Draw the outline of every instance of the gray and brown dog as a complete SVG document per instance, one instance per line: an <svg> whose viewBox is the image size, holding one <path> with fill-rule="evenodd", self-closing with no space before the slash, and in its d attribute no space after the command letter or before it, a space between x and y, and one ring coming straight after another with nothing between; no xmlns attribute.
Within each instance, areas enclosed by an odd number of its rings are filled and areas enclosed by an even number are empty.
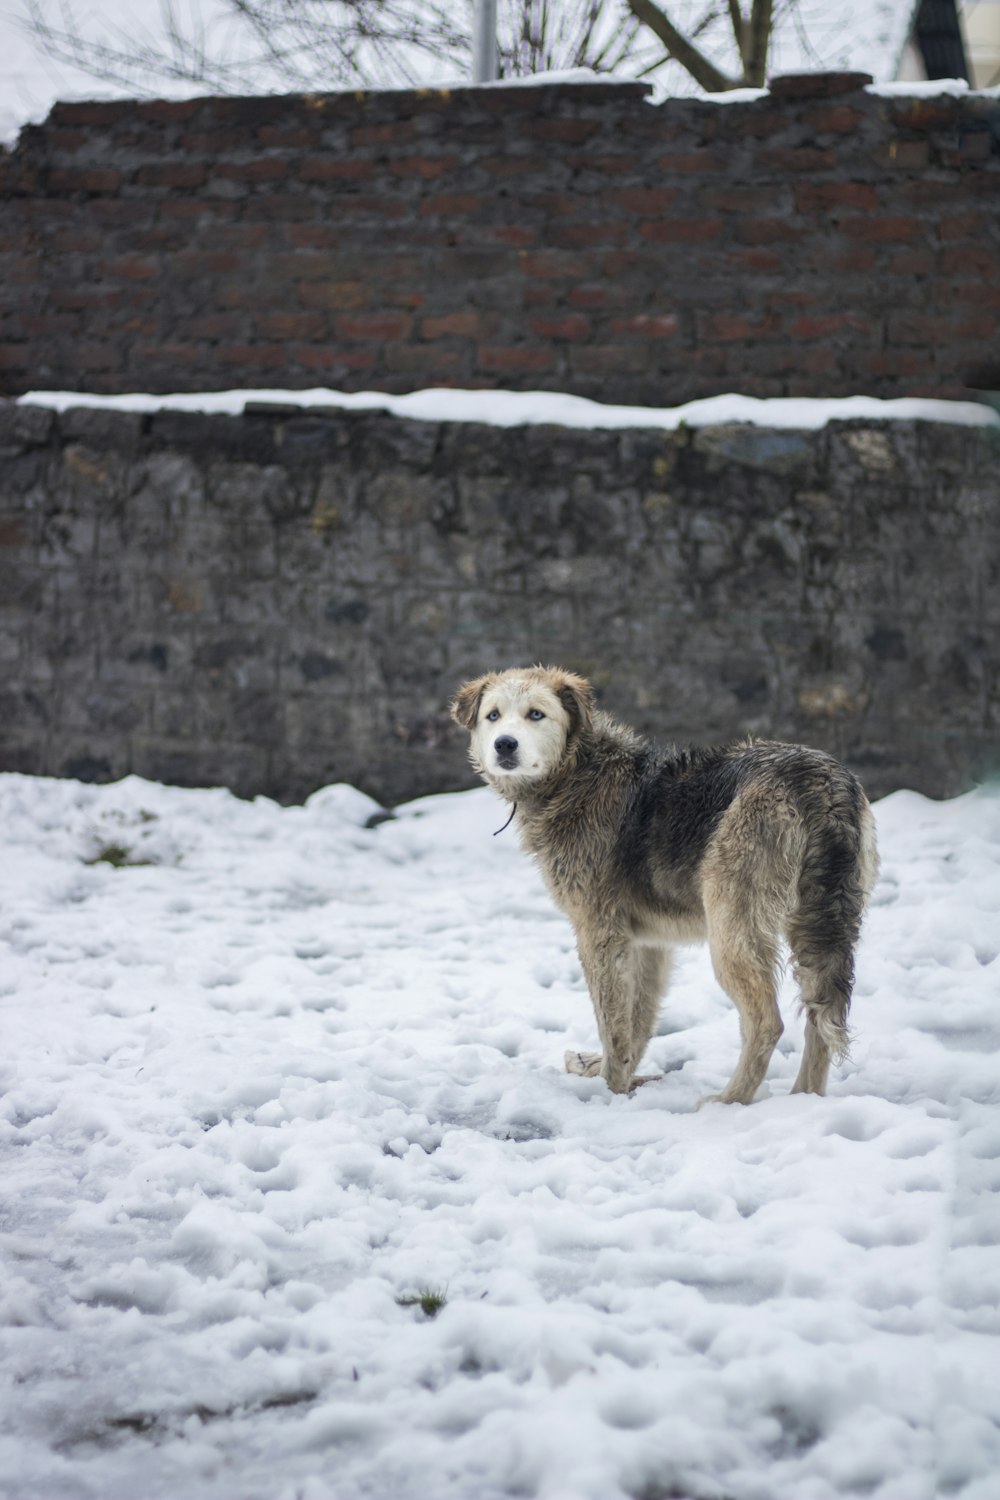
<svg viewBox="0 0 1000 1500"><path fill-rule="evenodd" d="M718 748L661 751L593 706L592 687L582 678L560 669L539 667L492 673L464 684L452 703L453 718L471 732L470 759L485 781L514 807L522 844L535 857L556 902L570 918L595 1009L603 1053L566 1053L567 1071L603 1077L614 1092L627 1092L652 1034L676 945L707 940L716 976L740 1014L742 1048L736 1070L717 1100L747 1104L754 1099L783 1028L777 1001L781 941L788 942L806 1016L805 1050L793 1091L824 1093L830 1061L846 1057L855 950L864 907L877 873L874 820L861 786L852 774L825 753L794 745L750 741Z"/></svg>

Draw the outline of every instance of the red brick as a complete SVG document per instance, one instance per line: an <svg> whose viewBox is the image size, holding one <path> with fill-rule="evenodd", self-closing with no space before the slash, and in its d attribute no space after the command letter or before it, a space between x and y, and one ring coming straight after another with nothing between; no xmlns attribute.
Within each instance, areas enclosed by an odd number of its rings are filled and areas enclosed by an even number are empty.
<svg viewBox="0 0 1000 1500"><path fill-rule="evenodd" d="M605 286L597 285L573 287L569 292L566 299L571 305L584 308L600 308L606 306L610 299L609 291Z"/></svg>
<svg viewBox="0 0 1000 1500"><path fill-rule="evenodd" d="M900 376L907 377L927 373L930 362L929 353L925 351L920 352L901 349L894 349L860 353L856 357L861 370L874 376Z"/></svg>
<svg viewBox="0 0 1000 1500"><path fill-rule="evenodd" d="M625 241L627 230L624 224L614 225L605 222L582 224L566 224L556 223L549 228L546 235L547 243L555 248L572 249L621 244Z"/></svg>
<svg viewBox="0 0 1000 1500"><path fill-rule="evenodd" d="M171 123L189 120L199 112L202 101L196 98L187 100L160 100L140 101L135 108L138 119L152 121L158 123Z"/></svg>
<svg viewBox="0 0 1000 1500"><path fill-rule="evenodd" d="M215 172L217 176L239 182L248 183L267 183L284 180L288 176L289 164L287 160L276 158L258 158L252 161L243 163L221 163L216 165Z"/></svg>
<svg viewBox="0 0 1000 1500"><path fill-rule="evenodd" d="M710 341L722 343L752 341L765 337L773 336L779 331L780 321L777 315L773 314L764 317L742 316L726 313L703 314L698 319L699 336Z"/></svg>
<svg viewBox="0 0 1000 1500"><path fill-rule="evenodd" d="M992 150L992 137L990 131L984 130L966 132L960 138L958 155L961 161L985 161L990 158Z"/></svg>
<svg viewBox="0 0 1000 1500"><path fill-rule="evenodd" d="M348 139L351 146L389 145L404 140L412 139L414 127L412 120L399 120L384 124L357 127L348 132Z"/></svg>
<svg viewBox="0 0 1000 1500"><path fill-rule="evenodd" d="M455 313L424 319L419 327L422 337L429 339L436 339L449 336L478 337L481 332L481 320L479 314L472 312L455 312Z"/></svg>
<svg viewBox="0 0 1000 1500"><path fill-rule="evenodd" d="M925 228L920 220L905 216L860 216L841 220L838 227L847 236L861 240L868 240L881 243L899 241L909 242L922 237Z"/></svg>
<svg viewBox="0 0 1000 1500"><path fill-rule="evenodd" d="M66 286L55 285L52 289L49 299L56 305L74 311L78 310L88 312L99 311L117 304L120 294L118 288L105 288Z"/></svg>
<svg viewBox="0 0 1000 1500"><path fill-rule="evenodd" d="M111 168L101 169L96 168L82 169L55 169L49 175L49 187L56 192L114 193L118 191L124 181L122 172Z"/></svg>
<svg viewBox="0 0 1000 1500"><path fill-rule="evenodd" d="M185 278L193 279L227 274L236 271L241 263L239 257L232 251L189 251L180 253L173 258L172 264L177 267Z"/></svg>
<svg viewBox="0 0 1000 1500"><path fill-rule="evenodd" d="M979 212L970 210L965 212L950 214L941 218L938 227L939 236L942 241L966 239L979 239L986 240L993 225Z"/></svg>
<svg viewBox="0 0 1000 1500"><path fill-rule="evenodd" d="M467 193L454 193L430 195L420 201L419 212L422 216L444 215L449 216L471 216L479 212L483 205L483 200L479 195Z"/></svg>
<svg viewBox="0 0 1000 1500"><path fill-rule="evenodd" d="M331 156L306 158L298 164L297 173L301 180L321 182L332 181L358 182L371 180L375 174L375 166L371 161L354 158L344 158Z"/></svg>
<svg viewBox="0 0 1000 1500"><path fill-rule="evenodd" d="M567 159L568 165L576 172L598 172L619 178L634 173L639 167L639 158L633 154L611 154L604 156L599 156L589 153L569 155Z"/></svg>
<svg viewBox="0 0 1000 1500"><path fill-rule="evenodd" d="M323 224L298 223L281 226L281 232L285 242L291 247L300 249L335 248L341 243L342 237L336 229Z"/></svg>
<svg viewBox="0 0 1000 1500"><path fill-rule="evenodd" d="M337 320L335 330L337 337L347 339L405 339L410 333L412 326L412 317L403 313L371 312L349 317L342 317Z"/></svg>
<svg viewBox="0 0 1000 1500"><path fill-rule="evenodd" d="M295 313L282 312L267 315L257 320L254 325L254 335L269 340L313 339L322 337L326 331L326 320L321 314L314 312L303 312Z"/></svg>
<svg viewBox="0 0 1000 1500"><path fill-rule="evenodd" d="M517 247L525 247L537 244L538 240L538 232L523 226L505 225L492 227L488 232L491 238L502 243Z"/></svg>
<svg viewBox="0 0 1000 1500"><path fill-rule="evenodd" d="M99 276L114 280L120 279L133 281L156 279L162 271L158 262L145 257L131 256L114 261L99 262L96 269Z"/></svg>
<svg viewBox="0 0 1000 1500"><path fill-rule="evenodd" d="M592 335L592 326L590 320L578 314L568 314L561 317L533 318L529 321L531 330L536 337L560 340L586 340Z"/></svg>
<svg viewBox="0 0 1000 1500"><path fill-rule="evenodd" d="M488 173L492 176L507 179L535 175L544 180L547 165L543 157L512 155L482 158L476 163L477 169Z"/></svg>
<svg viewBox="0 0 1000 1500"><path fill-rule="evenodd" d="M678 321L675 315L647 315L643 314L624 319L613 320L611 326L612 332L617 335L633 335L650 339L656 339L674 336L678 330Z"/></svg>
<svg viewBox="0 0 1000 1500"><path fill-rule="evenodd" d="M353 371L369 370L375 366L375 355L373 351L360 349L343 350L324 346L308 345L296 345L290 352L291 361L307 368L328 371L341 368Z"/></svg>
<svg viewBox="0 0 1000 1500"><path fill-rule="evenodd" d="M604 191L600 196L599 202L640 215L650 217L665 213L673 207L677 197L677 188L628 188Z"/></svg>
<svg viewBox="0 0 1000 1500"><path fill-rule="evenodd" d="M174 342L170 343L156 343L145 346L139 346L137 353L138 360L143 364L159 364L180 365L190 367L198 367L204 361L204 349L196 344Z"/></svg>
<svg viewBox="0 0 1000 1500"><path fill-rule="evenodd" d="M745 219L738 223L736 230L736 239L747 244L768 244L797 241L803 237L804 230L801 224L778 218L761 217L754 219Z"/></svg>
<svg viewBox="0 0 1000 1500"><path fill-rule="evenodd" d="M967 274L980 275L995 280L1000 274L1000 251L987 246L968 246L966 247L952 247L942 250L940 257L940 271L946 275L960 275Z"/></svg>
<svg viewBox="0 0 1000 1500"><path fill-rule="evenodd" d="M204 185L208 177L208 171L206 165L187 163L166 163L162 164L151 164L140 168L136 176L136 181L143 186L195 189Z"/></svg>
<svg viewBox="0 0 1000 1500"><path fill-rule="evenodd" d="M747 248L733 247L726 252L726 263L734 268L734 274L739 275L750 271L768 274L781 272L785 265L780 255L773 251L762 248Z"/></svg>
<svg viewBox="0 0 1000 1500"><path fill-rule="evenodd" d="M933 130L946 127L954 121L956 113L956 101L944 95L936 95L930 98L924 99L914 97L890 104L890 115L896 123L913 130Z"/></svg>
<svg viewBox="0 0 1000 1500"><path fill-rule="evenodd" d="M189 320L183 325L183 332L190 337L215 341L225 339L235 342L239 340L243 332L244 320L235 314L211 314L206 316Z"/></svg>
<svg viewBox="0 0 1000 1500"><path fill-rule="evenodd" d="M870 184L848 181L818 182L795 184L794 197L796 206L801 212L808 213L827 211L847 206L858 211L876 209L878 200L875 188Z"/></svg>
<svg viewBox="0 0 1000 1500"><path fill-rule="evenodd" d="M890 142L887 151L888 161L895 167L907 170L921 169L927 166L929 161L929 145L927 141L904 140Z"/></svg>
<svg viewBox="0 0 1000 1500"><path fill-rule="evenodd" d="M48 123L63 126L112 126L125 119L133 112L134 106L131 101L109 101L102 102L58 103L54 106L50 114Z"/></svg>
<svg viewBox="0 0 1000 1500"><path fill-rule="evenodd" d="M971 339L982 338L985 347L990 341L996 320L995 315L981 310L957 309L953 312L936 316L919 313L890 313L887 322L887 342L891 345L918 345L924 348L951 344L957 339Z"/></svg>
<svg viewBox="0 0 1000 1500"><path fill-rule="evenodd" d="M647 372L649 365L649 346L643 343L609 344L603 342L599 344L586 344L570 346L568 353L570 367L574 374L595 374L603 377L609 374L631 374Z"/></svg>
<svg viewBox="0 0 1000 1500"><path fill-rule="evenodd" d="M700 208L718 212L756 214L762 207L773 208L776 194L782 190L772 186L762 187L756 184L741 186L730 183L714 183L698 191L698 204Z"/></svg>
<svg viewBox="0 0 1000 1500"><path fill-rule="evenodd" d="M653 243L703 243L718 238L723 228L723 221L719 218L686 220L682 219L648 220L639 224L639 233L642 238Z"/></svg>
<svg viewBox="0 0 1000 1500"><path fill-rule="evenodd" d="M121 353L117 345L93 342L76 344L73 350L73 361L75 366L85 370L99 370L116 368L120 365Z"/></svg>
<svg viewBox="0 0 1000 1500"><path fill-rule="evenodd" d="M389 169L394 175L401 177L414 177L424 180L432 180L453 170L458 164L459 159L455 154L441 157L411 156L396 158L388 163Z"/></svg>
<svg viewBox="0 0 1000 1500"><path fill-rule="evenodd" d="M571 144L580 144L590 139L598 128L598 122L584 119L547 119L529 118L522 124L521 129L525 135L539 139Z"/></svg>
<svg viewBox="0 0 1000 1500"><path fill-rule="evenodd" d="M24 284L40 281L42 265L39 257L34 255L12 256L6 255L0 258L0 286L5 282Z"/></svg>
<svg viewBox="0 0 1000 1500"><path fill-rule="evenodd" d="M874 269L878 262L878 254L876 250L866 246L857 245L849 249L836 252L831 257L829 263L832 270L850 272L865 272Z"/></svg>
<svg viewBox="0 0 1000 1500"><path fill-rule="evenodd" d="M81 131L62 130L49 128L46 133L47 144L50 151L57 152L75 152L90 141L90 137L88 133Z"/></svg>
<svg viewBox="0 0 1000 1500"><path fill-rule="evenodd" d="M389 305L418 309L426 305L427 296L424 292L390 286L380 290L380 299Z"/></svg>
<svg viewBox="0 0 1000 1500"><path fill-rule="evenodd" d="M865 320L853 314L841 313L822 315L800 316L791 323L788 332L793 338L806 340L813 339L826 339L833 335L847 331L856 331L867 326Z"/></svg>
<svg viewBox="0 0 1000 1500"><path fill-rule="evenodd" d="M199 221L203 225L215 226L233 220L237 214L237 204L198 197L194 198L165 198L156 204L157 217L161 220L176 220L183 224L193 220Z"/></svg>
<svg viewBox="0 0 1000 1500"><path fill-rule="evenodd" d="M672 173L701 175L705 173L722 170L725 163L720 154L708 149L698 149L684 153L669 153L658 158L656 164L659 169L668 175Z"/></svg>
<svg viewBox="0 0 1000 1500"><path fill-rule="evenodd" d="M270 236L270 226L266 224L248 223L219 226L213 230L212 237L219 248L240 250L261 248L268 243Z"/></svg>
<svg viewBox="0 0 1000 1500"><path fill-rule="evenodd" d="M1000 280L992 284L983 285L979 280L965 279L958 282L950 289L950 296L958 300L970 301L984 307L1000 308Z"/></svg>
<svg viewBox="0 0 1000 1500"><path fill-rule="evenodd" d="M313 142L313 135L309 129L302 127L293 128L269 126L265 125L258 130L257 137L262 147L273 149L299 150L309 147Z"/></svg>
<svg viewBox="0 0 1000 1500"><path fill-rule="evenodd" d="M40 316L24 316L21 321L25 335L29 337L45 337L76 332L82 321L72 313L58 314L50 314Z"/></svg>
<svg viewBox="0 0 1000 1500"><path fill-rule="evenodd" d="M823 107L808 111L803 116L803 124L806 129L821 134L850 134L856 131L862 120L861 112L854 107L843 105Z"/></svg>
<svg viewBox="0 0 1000 1500"><path fill-rule="evenodd" d="M799 172L807 172L811 174L834 169L838 164L835 152L814 147L778 148L771 147L764 149L757 153L755 158L763 172L776 173L782 176Z"/></svg>
<svg viewBox="0 0 1000 1500"><path fill-rule="evenodd" d="M221 132L217 131L186 133L180 136L178 144L183 151L207 156L214 161L220 160L230 154L243 148L246 143L244 133L236 131Z"/></svg>
<svg viewBox="0 0 1000 1500"><path fill-rule="evenodd" d="M513 346L481 346L477 351L478 366L483 371L496 374L540 372L552 368L554 361L553 351L534 345L517 345Z"/></svg>
<svg viewBox="0 0 1000 1500"><path fill-rule="evenodd" d="M581 279L587 276L590 269L589 263L582 258L556 250L542 250L535 252L521 251L520 261L522 271L526 276L544 279Z"/></svg>
<svg viewBox="0 0 1000 1500"><path fill-rule="evenodd" d="M305 308L340 311L365 308L370 302L369 287L362 281L304 282L296 286L297 301Z"/></svg>
<svg viewBox="0 0 1000 1500"><path fill-rule="evenodd" d="M223 365L234 365L245 369L264 368L275 368L286 363L287 355L282 346L242 343L244 344L222 345L215 352L215 356Z"/></svg>
<svg viewBox="0 0 1000 1500"><path fill-rule="evenodd" d="M936 257L932 251L920 248L912 249L907 248L891 252L888 263L888 268L891 273L909 277L930 275L935 271Z"/></svg>

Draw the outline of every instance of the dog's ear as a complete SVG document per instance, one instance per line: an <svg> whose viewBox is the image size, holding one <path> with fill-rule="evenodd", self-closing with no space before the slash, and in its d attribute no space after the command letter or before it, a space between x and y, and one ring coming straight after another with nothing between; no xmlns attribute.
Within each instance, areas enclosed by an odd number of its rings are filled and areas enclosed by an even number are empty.
<svg viewBox="0 0 1000 1500"><path fill-rule="evenodd" d="M571 733L577 733L590 727L594 704L594 695L592 686L587 680L573 673L558 669L553 672L553 689L569 715L570 721Z"/></svg>
<svg viewBox="0 0 1000 1500"><path fill-rule="evenodd" d="M450 712L453 720L470 732L475 726L482 697L491 680L488 675L467 682L460 687L450 705Z"/></svg>

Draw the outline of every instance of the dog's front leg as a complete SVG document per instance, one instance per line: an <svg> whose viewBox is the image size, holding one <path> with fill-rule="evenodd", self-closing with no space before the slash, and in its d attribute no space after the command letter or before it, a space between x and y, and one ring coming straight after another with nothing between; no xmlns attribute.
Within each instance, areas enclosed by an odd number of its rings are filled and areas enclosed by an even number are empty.
<svg viewBox="0 0 1000 1500"><path fill-rule="evenodd" d="M635 1012L640 1001L638 968L635 947L628 938L604 935L591 937L580 934L578 938L579 953L595 1010L602 1047L601 1075L613 1092L627 1092L632 1085L634 1072L638 1062Z"/></svg>

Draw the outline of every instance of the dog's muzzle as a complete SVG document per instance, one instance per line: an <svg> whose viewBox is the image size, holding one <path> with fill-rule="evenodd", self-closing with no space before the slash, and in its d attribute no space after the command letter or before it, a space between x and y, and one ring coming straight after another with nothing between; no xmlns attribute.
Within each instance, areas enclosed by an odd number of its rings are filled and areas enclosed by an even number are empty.
<svg viewBox="0 0 1000 1500"><path fill-rule="evenodd" d="M498 765L505 770L512 770L516 768L518 763L518 740L512 736L505 735L497 737L494 743L494 749Z"/></svg>

